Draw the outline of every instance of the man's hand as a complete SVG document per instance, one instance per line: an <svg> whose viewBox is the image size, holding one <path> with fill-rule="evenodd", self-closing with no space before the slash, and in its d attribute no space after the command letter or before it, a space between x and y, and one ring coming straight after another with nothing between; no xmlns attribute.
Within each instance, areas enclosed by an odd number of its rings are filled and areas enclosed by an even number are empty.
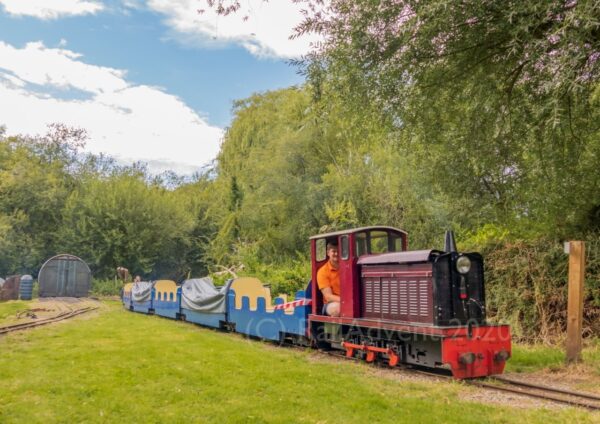
<svg viewBox="0 0 600 424"><path fill-rule="evenodd" d="M321 289L322 294L324 299L327 303L332 302L339 302L341 301L340 296L333 294L332 290L329 286L325 288Z"/></svg>

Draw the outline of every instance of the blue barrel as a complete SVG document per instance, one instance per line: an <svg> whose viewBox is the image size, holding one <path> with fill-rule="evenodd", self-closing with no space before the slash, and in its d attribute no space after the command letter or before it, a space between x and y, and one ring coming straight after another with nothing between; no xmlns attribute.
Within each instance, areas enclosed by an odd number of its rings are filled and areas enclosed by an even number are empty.
<svg viewBox="0 0 600 424"><path fill-rule="evenodd" d="M21 277L20 286L20 299L23 300L31 300L32 298L33 284L33 279L31 275L25 275Z"/></svg>

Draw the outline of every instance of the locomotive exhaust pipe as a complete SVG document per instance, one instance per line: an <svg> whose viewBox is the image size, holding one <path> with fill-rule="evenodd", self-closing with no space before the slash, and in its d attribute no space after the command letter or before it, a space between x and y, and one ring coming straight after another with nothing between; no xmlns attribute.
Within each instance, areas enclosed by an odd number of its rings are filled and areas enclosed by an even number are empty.
<svg viewBox="0 0 600 424"><path fill-rule="evenodd" d="M445 234L445 246L444 248L445 252L450 253L456 253L457 251L454 235L453 231L451 230L447 230Z"/></svg>

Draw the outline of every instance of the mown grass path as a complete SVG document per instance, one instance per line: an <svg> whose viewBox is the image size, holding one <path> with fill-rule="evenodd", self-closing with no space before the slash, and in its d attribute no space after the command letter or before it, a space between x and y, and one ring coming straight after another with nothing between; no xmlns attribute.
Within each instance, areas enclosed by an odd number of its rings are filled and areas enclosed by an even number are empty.
<svg viewBox="0 0 600 424"><path fill-rule="evenodd" d="M455 383L432 383L401 381L379 376L365 365L316 359L313 353L287 349L275 349L272 345L246 340L238 335L221 333L180 322L126 312L113 303L94 315L0 338L0 422L282 422L360 423L371 422L451 423L514 422L591 422L598 417L579 410L514 409L461 401L457 395L464 387Z"/></svg>

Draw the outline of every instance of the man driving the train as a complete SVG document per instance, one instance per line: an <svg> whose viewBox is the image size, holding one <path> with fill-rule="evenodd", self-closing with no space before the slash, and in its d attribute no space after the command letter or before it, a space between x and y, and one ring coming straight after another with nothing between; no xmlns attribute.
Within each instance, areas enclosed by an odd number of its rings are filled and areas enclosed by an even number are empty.
<svg viewBox="0 0 600 424"><path fill-rule="evenodd" d="M318 271L317 276L317 282L323 296L324 303L323 310L323 314L335 317L339 316L340 312L340 288L339 265L339 255L337 241L332 241L327 243L326 252L329 259Z"/></svg>

